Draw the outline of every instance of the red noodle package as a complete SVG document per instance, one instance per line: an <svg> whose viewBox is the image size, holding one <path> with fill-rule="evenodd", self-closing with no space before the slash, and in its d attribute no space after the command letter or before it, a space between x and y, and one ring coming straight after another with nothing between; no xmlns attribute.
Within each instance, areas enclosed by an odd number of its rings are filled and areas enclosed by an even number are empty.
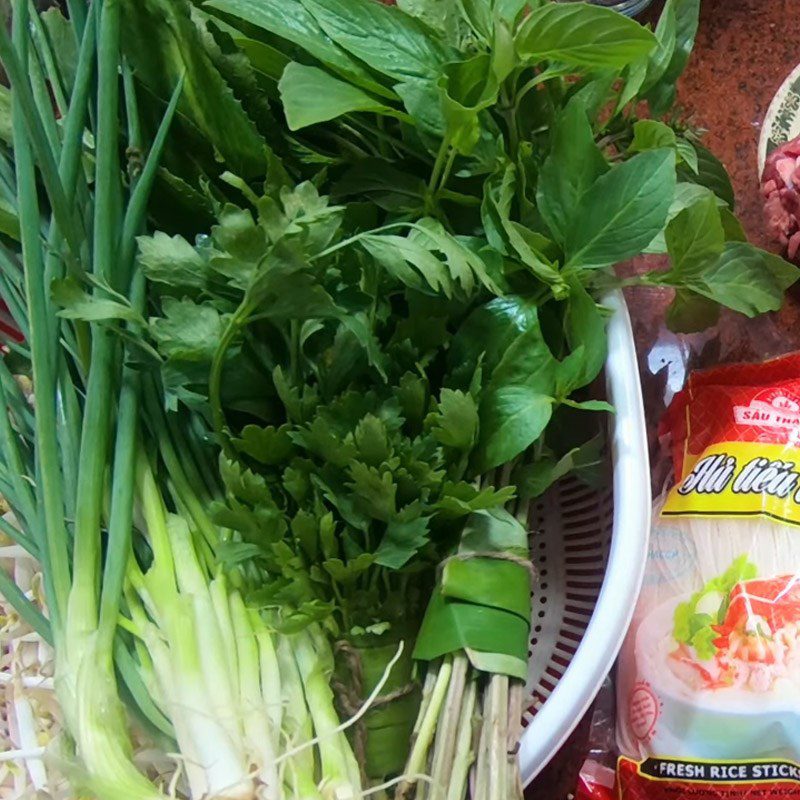
<svg viewBox="0 0 800 800"><path fill-rule="evenodd" d="M800 353L759 364L726 366L693 374L666 414L662 434L671 447L675 483L656 504L645 582L621 657L618 681L618 795L621 800L722 800L800 798L800 366Z"/></svg>

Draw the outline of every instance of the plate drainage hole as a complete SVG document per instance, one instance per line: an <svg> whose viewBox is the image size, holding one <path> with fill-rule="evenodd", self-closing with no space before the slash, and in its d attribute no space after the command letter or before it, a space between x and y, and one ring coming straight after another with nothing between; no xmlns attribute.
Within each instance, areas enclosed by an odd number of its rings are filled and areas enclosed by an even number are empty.
<svg viewBox="0 0 800 800"><path fill-rule="evenodd" d="M545 613L544 610L542 610L538 612L538 617L541 619L545 617Z"/></svg>
<svg viewBox="0 0 800 800"><path fill-rule="evenodd" d="M540 588L542 591L546 591L548 589L548 585L546 582L541 584ZM544 598L542 600L544 603Z"/></svg>
<svg viewBox="0 0 800 800"><path fill-rule="evenodd" d="M538 634L539 633L541 633L542 629L542 625L536 625L534 628L534 632Z"/></svg>

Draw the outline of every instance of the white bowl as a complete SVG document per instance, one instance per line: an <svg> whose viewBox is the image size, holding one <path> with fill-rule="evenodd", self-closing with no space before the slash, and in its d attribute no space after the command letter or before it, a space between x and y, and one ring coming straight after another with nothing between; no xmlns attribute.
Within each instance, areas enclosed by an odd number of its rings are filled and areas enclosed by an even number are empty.
<svg viewBox="0 0 800 800"><path fill-rule="evenodd" d="M784 694L774 691L761 693L733 687L694 690L674 674L667 663L667 657L676 645L672 635L674 610L678 601L673 599L654 609L640 624L636 637L637 684L646 683L658 700L659 711L647 749L656 754L667 754L671 757L720 761L750 759L755 752L764 757L793 759L800 750L800 697L797 693L797 684Z"/></svg>

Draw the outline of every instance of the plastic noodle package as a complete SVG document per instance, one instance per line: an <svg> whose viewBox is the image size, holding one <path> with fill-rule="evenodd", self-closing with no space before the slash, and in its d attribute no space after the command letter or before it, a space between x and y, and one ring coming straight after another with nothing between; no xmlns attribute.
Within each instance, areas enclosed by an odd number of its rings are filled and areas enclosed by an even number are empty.
<svg viewBox="0 0 800 800"><path fill-rule="evenodd" d="M618 791L620 800L800 798L800 364L800 353L758 364L732 365L693 373L666 413L660 433L672 452L675 484L656 501L650 549L643 588L618 666Z"/></svg>

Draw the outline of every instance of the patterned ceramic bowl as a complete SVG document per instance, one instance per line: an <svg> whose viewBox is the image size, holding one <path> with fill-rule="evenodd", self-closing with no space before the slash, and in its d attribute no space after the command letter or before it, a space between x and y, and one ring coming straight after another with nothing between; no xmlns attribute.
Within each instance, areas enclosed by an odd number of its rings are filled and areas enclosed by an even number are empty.
<svg viewBox="0 0 800 800"><path fill-rule="evenodd" d="M800 135L800 66L799 64L784 82L772 100L763 124L759 143L758 158L759 174L762 173L767 156L776 148Z"/></svg>

